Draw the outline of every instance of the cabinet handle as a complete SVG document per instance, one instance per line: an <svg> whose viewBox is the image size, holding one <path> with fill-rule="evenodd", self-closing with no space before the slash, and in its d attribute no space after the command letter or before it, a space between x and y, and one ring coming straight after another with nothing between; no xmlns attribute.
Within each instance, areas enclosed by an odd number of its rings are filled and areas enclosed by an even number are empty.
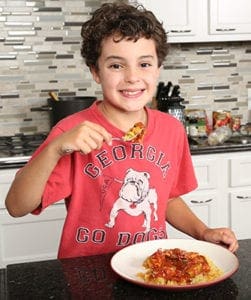
<svg viewBox="0 0 251 300"><path fill-rule="evenodd" d="M236 196L237 199L251 199L251 196Z"/></svg>
<svg viewBox="0 0 251 300"><path fill-rule="evenodd" d="M188 30L170 30L171 33L188 33L192 31L191 29L186 29Z"/></svg>
<svg viewBox="0 0 251 300"><path fill-rule="evenodd" d="M216 28L216 31L225 32L234 31L237 29L233 28Z"/></svg>
<svg viewBox="0 0 251 300"><path fill-rule="evenodd" d="M196 204L201 203L199 204L203 203L207 203L212 201L214 199L210 198L212 199L208 199L204 201L202 200L198 201L196 200L192 200L189 202L194 203L198 203Z"/></svg>

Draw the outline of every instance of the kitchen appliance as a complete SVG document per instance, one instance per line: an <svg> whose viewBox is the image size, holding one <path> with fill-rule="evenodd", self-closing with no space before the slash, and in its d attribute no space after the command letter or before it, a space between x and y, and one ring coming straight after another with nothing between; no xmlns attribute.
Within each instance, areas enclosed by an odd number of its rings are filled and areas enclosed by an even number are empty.
<svg viewBox="0 0 251 300"><path fill-rule="evenodd" d="M58 98L58 101L51 99L53 98L48 98L47 101L47 105L39 107L33 107L32 106L31 111L47 111L50 115L50 124L52 128L57 122L66 117L72 114L82 110L89 107L96 99L96 97L92 96L64 96Z"/></svg>
<svg viewBox="0 0 251 300"><path fill-rule="evenodd" d="M0 136L0 169L9 168L17 168L23 165L28 161L30 157L37 148L47 137L47 133L38 133L32 134L27 135L23 134L18 134L11 136Z"/></svg>

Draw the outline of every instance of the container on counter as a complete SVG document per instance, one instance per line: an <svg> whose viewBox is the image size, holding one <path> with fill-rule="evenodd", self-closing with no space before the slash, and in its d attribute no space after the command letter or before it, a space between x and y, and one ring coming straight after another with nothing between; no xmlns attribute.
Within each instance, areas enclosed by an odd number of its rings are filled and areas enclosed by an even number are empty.
<svg viewBox="0 0 251 300"><path fill-rule="evenodd" d="M231 127L233 132L239 132L240 130L241 125L241 121L240 117L236 116L233 116L232 119L232 123Z"/></svg>
<svg viewBox="0 0 251 300"><path fill-rule="evenodd" d="M212 120L213 118L213 129L215 129L224 126L229 126L227 127L231 128L232 122L232 118L231 113L230 111L222 110L216 110L218 111L213 111Z"/></svg>
<svg viewBox="0 0 251 300"><path fill-rule="evenodd" d="M240 127L240 134L243 135L251 136L251 123L246 123L248 124L242 125Z"/></svg>
<svg viewBox="0 0 251 300"><path fill-rule="evenodd" d="M194 137L206 137L208 134L209 130L207 116L205 110L201 109L187 109L185 110L186 124L186 130L189 136Z"/></svg>
<svg viewBox="0 0 251 300"><path fill-rule="evenodd" d="M232 136L232 131L230 127L228 126L221 126L217 128L214 131L209 134L208 139L208 144L212 146L223 144L226 141Z"/></svg>

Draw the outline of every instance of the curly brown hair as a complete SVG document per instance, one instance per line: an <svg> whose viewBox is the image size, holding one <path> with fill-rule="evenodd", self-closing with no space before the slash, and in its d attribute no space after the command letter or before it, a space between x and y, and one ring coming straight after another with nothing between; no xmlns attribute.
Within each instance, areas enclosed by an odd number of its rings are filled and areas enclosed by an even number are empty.
<svg viewBox="0 0 251 300"><path fill-rule="evenodd" d="M131 40L135 42L140 38L143 37L147 39L153 39L155 43L158 60L158 66L161 66L166 56L168 51L167 36L161 22L158 21L152 12L147 10L141 5L136 7L131 5L119 2L115 3L105 3L93 13L92 18L83 24L81 32L82 40L81 54L85 61L87 66L90 67L98 68L97 62L101 52L102 41L106 38L116 35L117 39L113 38L116 43L124 39Z"/></svg>

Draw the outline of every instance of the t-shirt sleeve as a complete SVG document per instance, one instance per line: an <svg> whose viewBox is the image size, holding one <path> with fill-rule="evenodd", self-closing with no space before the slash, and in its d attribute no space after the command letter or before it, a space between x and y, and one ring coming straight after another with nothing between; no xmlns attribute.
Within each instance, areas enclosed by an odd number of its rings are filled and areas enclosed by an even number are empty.
<svg viewBox="0 0 251 300"><path fill-rule="evenodd" d="M172 198L180 196L185 194L193 190L197 187L197 180L196 178L189 147L187 136L184 131L183 135L181 135L180 144L179 142L178 151L178 155L175 176L172 188L170 192L170 198Z"/></svg>
<svg viewBox="0 0 251 300"><path fill-rule="evenodd" d="M72 159L72 155L66 155L61 158L52 172L50 176L47 181L42 197L42 201L40 206L31 213L35 214L39 214L45 208L52 204L69 197L71 193L72 185L71 186L72 178L72 165L71 161ZM35 152L31 159L31 160L39 154L46 146L46 145L58 135L62 133L59 128L54 128L49 135L45 141Z"/></svg>

